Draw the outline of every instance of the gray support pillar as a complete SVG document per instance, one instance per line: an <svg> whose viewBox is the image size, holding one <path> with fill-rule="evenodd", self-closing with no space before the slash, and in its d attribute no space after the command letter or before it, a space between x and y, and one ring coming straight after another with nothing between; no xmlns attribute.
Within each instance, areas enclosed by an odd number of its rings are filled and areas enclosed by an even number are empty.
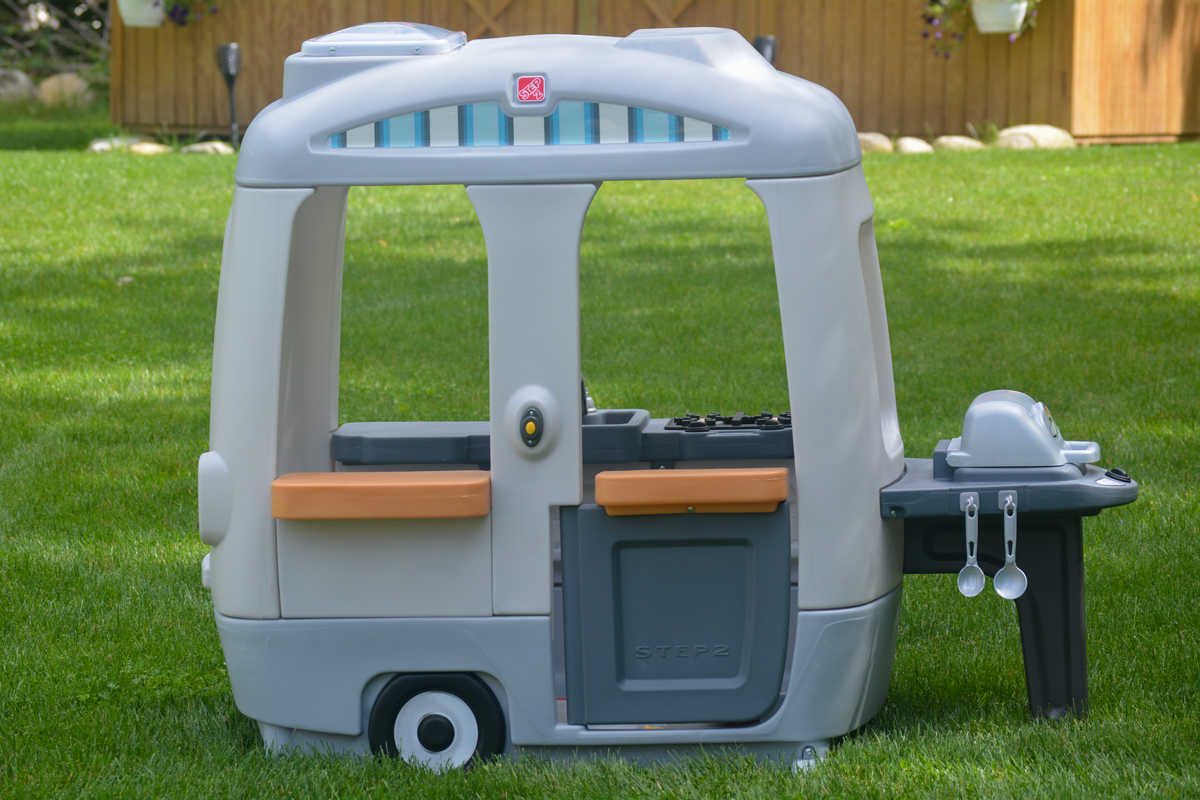
<svg viewBox="0 0 1200 800"><path fill-rule="evenodd" d="M230 617L272 619L280 616L274 520L271 515L269 485L277 476L277 448L281 351L288 264L292 249L294 222L301 207L314 193L313 189L252 189L237 186L226 231L220 279L215 330L210 422L210 448L228 469L229 481L207 486L201 475L200 503L230 508L227 529L205 539L212 544L211 565L213 603L218 612ZM221 498L205 497L211 491L229 495Z"/></svg>
<svg viewBox="0 0 1200 800"><path fill-rule="evenodd" d="M489 283L489 353L492 491L493 601L495 614L550 614L552 599L551 506L579 505L582 491L582 430L580 400L579 247L585 214L598 186L590 184L480 185L466 188L483 228L487 247ZM538 443L528 446L519 435L524 415L533 408L542 416L544 426Z"/></svg>
<svg viewBox="0 0 1200 800"><path fill-rule="evenodd" d="M879 359L890 359L890 352L876 352L886 345L886 319L871 319L883 313L882 297L871 297L878 288L867 283L873 264L863 265L864 256L874 258L874 249L861 247L860 234L874 211L860 166L832 175L807 178L766 179L746 181L764 203L769 219L781 314L792 416L796 479L799 561L798 606L802 609L844 608L868 603L894 589L901 582L903 535L900 525L879 519L878 490L902 475L903 461L898 432L893 443L884 442L885 415L892 386L882 387Z"/></svg>

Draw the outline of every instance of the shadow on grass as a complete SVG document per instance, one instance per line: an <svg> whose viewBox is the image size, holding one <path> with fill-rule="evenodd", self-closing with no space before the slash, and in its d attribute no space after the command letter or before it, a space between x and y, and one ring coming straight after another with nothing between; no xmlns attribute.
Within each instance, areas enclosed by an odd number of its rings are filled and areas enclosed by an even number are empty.
<svg viewBox="0 0 1200 800"><path fill-rule="evenodd" d="M216 305L217 273L210 263L219 259L222 238L208 234L183 237L166 237L135 253L71 260L53 265L9 269L0 299L10 335L6 357L26 368L65 367L79 364L81 359L115 362L141 362L158 367L162 362L210 358Z"/></svg>

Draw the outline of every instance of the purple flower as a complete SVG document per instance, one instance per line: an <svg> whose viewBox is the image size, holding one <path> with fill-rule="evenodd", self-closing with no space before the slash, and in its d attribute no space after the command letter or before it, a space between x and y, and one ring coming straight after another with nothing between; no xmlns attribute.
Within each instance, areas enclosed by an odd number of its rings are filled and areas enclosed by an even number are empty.
<svg viewBox="0 0 1200 800"><path fill-rule="evenodd" d="M1015 43L1018 37L1018 33L1013 33L1009 35L1008 40L1011 43Z"/></svg>
<svg viewBox="0 0 1200 800"><path fill-rule="evenodd" d="M938 32L935 32L934 36L937 40L942 38L942 33L941 31L936 31Z"/></svg>
<svg viewBox="0 0 1200 800"><path fill-rule="evenodd" d="M941 24L941 19L936 17L932 20L931 24L935 26L937 26Z"/></svg>
<svg viewBox="0 0 1200 800"><path fill-rule="evenodd" d="M168 15L172 22L180 26L186 26L190 16L189 10L179 3L175 3L169 8Z"/></svg>

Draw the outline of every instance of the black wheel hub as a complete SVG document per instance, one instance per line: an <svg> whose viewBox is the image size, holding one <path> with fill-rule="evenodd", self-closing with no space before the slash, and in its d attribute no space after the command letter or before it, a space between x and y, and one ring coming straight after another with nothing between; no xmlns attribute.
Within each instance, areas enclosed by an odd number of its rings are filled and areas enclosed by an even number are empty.
<svg viewBox="0 0 1200 800"><path fill-rule="evenodd" d="M431 753L441 752L449 747L453 743L455 732L454 727L450 720L439 714L429 714L420 721L417 727L417 739L421 746Z"/></svg>

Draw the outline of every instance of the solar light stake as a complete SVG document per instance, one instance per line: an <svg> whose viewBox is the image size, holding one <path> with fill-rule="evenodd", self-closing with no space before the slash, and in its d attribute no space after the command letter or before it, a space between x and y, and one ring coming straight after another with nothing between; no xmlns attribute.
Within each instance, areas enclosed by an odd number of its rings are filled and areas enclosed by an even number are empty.
<svg viewBox="0 0 1200 800"><path fill-rule="evenodd" d="M753 42L754 47L770 64L774 65L778 49L776 36L770 35L756 36Z"/></svg>
<svg viewBox="0 0 1200 800"><path fill-rule="evenodd" d="M234 87L241 65L241 57L239 45L234 42L217 47L217 60L220 71L227 85L229 93L231 129L231 142L233 147L238 147L238 131Z"/></svg>

